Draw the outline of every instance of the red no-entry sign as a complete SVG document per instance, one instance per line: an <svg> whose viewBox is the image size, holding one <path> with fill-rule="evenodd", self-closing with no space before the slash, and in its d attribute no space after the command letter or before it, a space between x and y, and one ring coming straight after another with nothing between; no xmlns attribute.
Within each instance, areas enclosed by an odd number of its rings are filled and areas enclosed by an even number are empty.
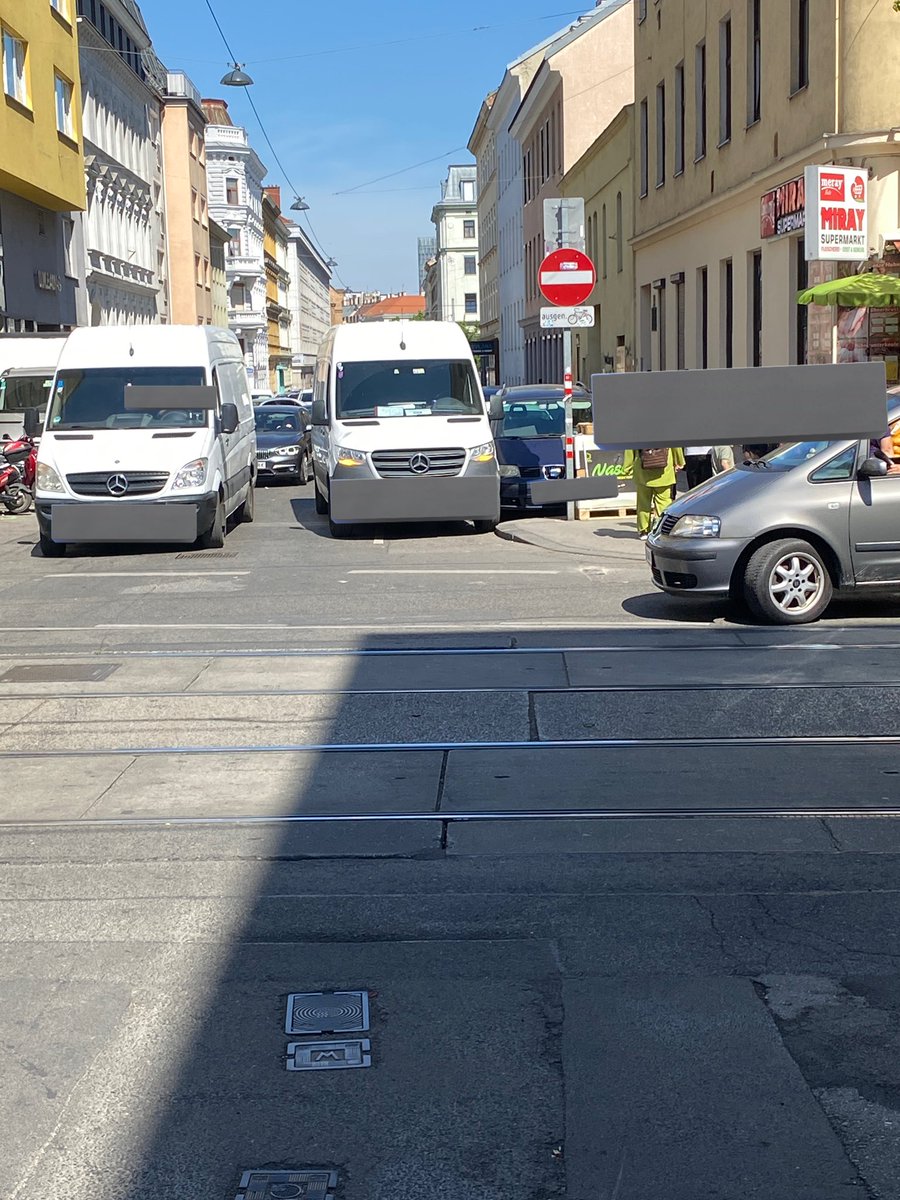
<svg viewBox="0 0 900 1200"><path fill-rule="evenodd" d="M596 271L593 263L587 255L575 249L559 249L546 256L539 269L539 287L545 298L554 306L571 307L582 304L590 294L596 284Z"/></svg>

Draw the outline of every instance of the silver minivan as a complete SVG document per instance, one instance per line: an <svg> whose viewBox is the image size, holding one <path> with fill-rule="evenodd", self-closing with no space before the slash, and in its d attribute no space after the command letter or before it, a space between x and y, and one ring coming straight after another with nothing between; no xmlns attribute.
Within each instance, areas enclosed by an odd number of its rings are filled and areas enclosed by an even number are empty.
<svg viewBox="0 0 900 1200"><path fill-rule="evenodd" d="M887 463L872 455L870 440L810 441L784 446L752 465L739 466L695 488L676 501L657 522L645 545L654 584L666 593L743 599L755 617L769 623L798 624L815 621L824 613L835 591L881 588L900 590L900 472L888 473ZM897 398L892 395L889 422L892 430L900 421Z"/></svg>

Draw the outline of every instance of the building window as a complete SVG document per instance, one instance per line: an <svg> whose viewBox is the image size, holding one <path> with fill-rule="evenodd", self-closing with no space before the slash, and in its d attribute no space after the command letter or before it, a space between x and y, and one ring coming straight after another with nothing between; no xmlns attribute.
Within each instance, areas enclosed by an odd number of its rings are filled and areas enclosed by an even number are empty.
<svg viewBox="0 0 900 1200"><path fill-rule="evenodd" d="M762 250L756 250L749 255L750 293L751 339L751 366L757 367L762 365L762 326L763 304L762 281Z"/></svg>
<svg viewBox="0 0 900 1200"><path fill-rule="evenodd" d="M748 126L761 120L761 0L748 0L748 107L747 120Z"/></svg>
<svg viewBox="0 0 900 1200"><path fill-rule="evenodd" d="M472 255L466 255L464 258L464 273L467 275L475 275L477 272L476 256Z"/></svg>
<svg viewBox="0 0 900 1200"><path fill-rule="evenodd" d="M732 132L732 69L731 62L732 28L730 15L719 23L719 146L730 141Z"/></svg>
<svg viewBox="0 0 900 1200"><path fill-rule="evenodd" d="M55 74L56 125L58 132L71 140L75 141L75 133L72 109L72 100L73 92L71 83L59 75Z"/></svg>
<svg viewBox="0 0 900 1200"><path fill-rule="evenodd" d="M674 168L673 173L676 177L684 172L685 99L684 62L676 65L675 71L674 120L675 124L674 133Z"/></svg>
<svg viewBox="0 0 900 1200"><path fill-rule="evenodd" d="M50 5L53 10L59 14L62 18L68 22L70 21L69 12L69 0L50 0Z"/></svg>
<svg viewBox="0 0 900 1200"><path fill-rule="evenodd" d="M666 294L665 281L661 280L656 286L657 331L658 337L657 370L666 371L666 343L667 339L666 318Z"/></svg>
<svg viewBox="0 0 900 1200"><path fill-rule="evenodd" d="M229 257L240 256L241 252L241 238L240 233L234 233L225 245L226 252Z"/></svg>
<svg viewBox="0 0 900 1200"><path fill-rule="evenodd" d="M607 278L608 272L608 239L609 241L608 229L607 208L605 203L602 207L602 216L601 233L602 243L601 247L602 269L602 278Z"/></svg>
<svg viewBox="0 0 900 1200"><path fill-rule="evenodd" d="M705 157L707 150L707 92L706 47L705 41L698 44L695 48L695 162Z"/></svg>
<svg viewBox="0 0 900 1200"><path fill-rule="evenodd" d="M623 269L624 238L623 221L623 200L622 193L618 192L616 198L616 261L616 265L617 273L622 273Z"/></svg>
<svg viewBox="0 0 900 1200"><path fill-rule="evenodd" d="M463 202L472 203L475 201L475 182L470 180L464 180L461 184L461 198Z"/></svg>
<svg viewBox="0 0 900 1200"><path fill-rule="evenodd" d="M200 220L205 229L207 225L207 203L205 198L201 194L200 199Z"/></svg>
<svg viewBox="0 0 900 1200"><path fill-rule="evenodd" d="M646 20L647 12L647 0L638 0L637 9L637 18L639 24Z"/></svg>
<svg viewBox="0 0 900 1200"><path fill-rule="evenodd" d="M656 88L656 187L662 187L665 181L666 151L666 124L665 101L665 82L660 82Z"/></svg>
<svg viewBox="0 0 900 1200"><path fill-rule="evenodd" d="M701 369L707 369L709 364L708 341L708 319L709 311L708 296L708 270L705 266L698 269L697 276L697 292L698 364Z"/></svg>
<svg viewBox="0 0 900 1200"><path fill-rule="evenodd" d="M478 309L477 294L473 293L465 293L465 314L477 314Z"/></svg>
<svg viewBox="0 0 900 1200"><path fill-rule="evenodd" d="M27 79L27 43L4 29L2 38L4 87L6 95L27 107L29 103Z"/></svg>
<svg viewBox="0 0 900 1200"><path fill-rule="evenodd" d="M640 102L640 124L639 128L640 144L640 197L645 197L648 193L649 166L648 161L648 103L646 98Z"/></svg>
<svg viewBox="0 0 900 1200"><path fill-rule="evenodd" d="M225 179L226 204L231 205L237 205L240 203L239 198L239 182L237 178L229 177Z"/></svg>
<svg viewBox="0 0 900 1200"><path fill-rule="evenodd" d="M77 268L75 255L74 238L75 225L71 217L63 216L62 223L64 251L65 270L67 277L77 277Z"/></svg>
<svg viewBox="0 0 900 1200"><path fill-rule="evenodd" d="M808 328L809 307L805 305L796 305L795 350L795 362L801 366L807 362ZM806 289L809 285L809 265L805 257L805 247L803 237L793 240L793 252L795 256L795 288L798 292Z"/></svg>
<svg viewBox="0 0 900 1200"><path fill-rule="evenodd" d="M465 239L474 239L476 235L476 224L474 219L466 219L463 223L463 235Z"/></svg>
<svg viewBox="0 0 900 1200"><path fill-rule="evenodd" d="M685 323L684 300L684 275L681 273L673 278L676 315L676 369L685 370Z"/></svg>
<svg viewBox="0 0 900 1200"><path fill-rule="evenodd" d="M200 218L199 195L196 189L192 189L192 212L193 220L199 223Z"/></svg>
<svg viewBox="0 0 900 1200"><path fill-rule="evenodd" d="M721 309L721 337L722 345L721 362L724 367L729 368L733 366L734 299L733 288L733 263L731 259L722 260L720 273L722 298Z"/></svg>
<svg viewBox="0 0 900 1200"><path fill-rule="evenodd" d="M792 93L809 86L809 0L792 0Z"/></svg>

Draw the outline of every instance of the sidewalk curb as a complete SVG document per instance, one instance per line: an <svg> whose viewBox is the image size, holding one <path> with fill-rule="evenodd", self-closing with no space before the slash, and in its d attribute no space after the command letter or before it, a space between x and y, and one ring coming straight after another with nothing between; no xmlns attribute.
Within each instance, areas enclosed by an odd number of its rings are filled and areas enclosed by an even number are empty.
<svg viewBox="0 0 900 1200"><path fill-rule="evenodd" d="M593 549L589 548L579 549L564 545L538 534L524 536L513 530L505 529L500 525L494 529L495 535L502 540L515 543L530 545L547 551L585 557L609 558L609 550L602 548Z"/></svg>

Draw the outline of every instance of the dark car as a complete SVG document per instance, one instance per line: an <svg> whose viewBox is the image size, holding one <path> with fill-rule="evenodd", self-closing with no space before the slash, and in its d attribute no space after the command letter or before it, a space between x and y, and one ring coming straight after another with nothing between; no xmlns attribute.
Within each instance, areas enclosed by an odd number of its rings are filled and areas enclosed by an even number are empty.
<svg viewBox="0 0 900 1200"><path fill-rule="evenodd" d="M565 478L565 408L563 388L550 385L526 385L502 388L499 395L503 402L503 418L493 424L500 476L501 506L525 510L547 508L532 501L530 487L533 481ZM591 399L587 392L578 390L573 395L573 424L590 417Z"/></svg>
<svg viewBox="0 0 900 1200"><path fill-rule="evenodd" d="M255 408L255 418L257 442L257 464L258 478L274 477L285 478L304 484L312 478L311 428L307 414L295 404L276 405L269 403Z"/></svg>

